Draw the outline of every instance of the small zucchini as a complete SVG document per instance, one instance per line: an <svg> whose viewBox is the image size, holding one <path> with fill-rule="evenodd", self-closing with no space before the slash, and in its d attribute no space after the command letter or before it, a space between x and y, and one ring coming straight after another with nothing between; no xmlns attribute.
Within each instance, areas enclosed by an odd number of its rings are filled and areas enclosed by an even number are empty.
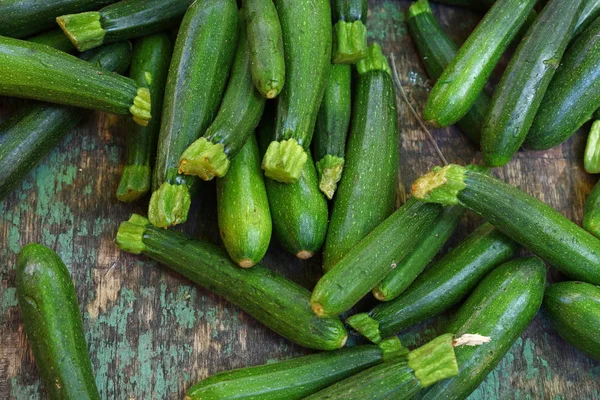
<svg viewBox="0 0 600 400"><path fill-rule="evenodd" d="M60 258L51 250L41 245L32 243L24 247L19 254L16 268L17 296L23 318L23 323L34 357L48 396L52 400L100 399L94 376L92 365L88 354L81 314L77 299L77 295L69 272Z"/></svg>
<svg viewBox="0 0 600 400"><path fill-rule="evenodd" d="M600 173L600 120L595 120L592 125L588 137L584 154L584 167L587 173L595 174Z"/></svg>
<svg viewBox="0 0 600 400"><path fill-rule="evenodd" d="M332 61L335 64L353 64L368 56L367 37L367 28L366 28L368 9L368 0L331 0L333 24Z"/></svg>
<svg viewBox="0 0 600 400"><path fill-rule="evenodd" d="M582 224L583 228L595 236L600 238L600 184L596 183L596 184L586 200L584 207L584 212Z"/></svg>

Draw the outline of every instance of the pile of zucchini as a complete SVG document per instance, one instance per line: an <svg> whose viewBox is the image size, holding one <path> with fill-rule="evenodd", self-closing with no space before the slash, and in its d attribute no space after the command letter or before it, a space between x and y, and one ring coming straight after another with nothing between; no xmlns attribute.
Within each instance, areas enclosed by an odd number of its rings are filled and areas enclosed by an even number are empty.
<svg viewBox="0 0 600 400"><path fill-rule="evenodd" d="M122 202L148 201L147 217L135 214L118 228L116 244L121 250L155 260L232 303L280 335L300 345L323 352L283 362L219 373L192 386L185 399L413 399L464 399L488 376L543 306L559 335L596 359L600 359L600 185L589 195L582 229L539 200L493 177L488 168L506 165L521 146L544 150L562 143L600 109L600 0L550 0L535 12L536 0L440 0L485 12L481 23L459 48L437 23L427 0L417 0L407 12L407 25L429 76L436 81L423 111L424 120L441 127L456 123L474 144L480 145L485 166L452 164L437 168L413 182L412 197L396 209L400 134L394 81L388 60L378 43L367 44L367 0L139 0L103 1L60 0L41 6L37 0L5 0L0 7L0 94L28 99L29 103L0 126L0 199L6 196L26 175L86 114L85 109L131 116L126 135L126 159L116 197ZM22 248L17 265L17 292L24 323L47 392L52 399L99 399L88 353L76 293L67 268L53 251L35 243ZM218 226L223 248L166 228L186 222L191 205L203 187L198 180L216 180ZM261 264L272 240L303 261L322 251L324 273L311 292ZM394 335L456 306L460 307L436 339L410 351ZM464 241L441 257L437 257L468 210L486 219ZM515 38L521 39L492 97L483 89L501 57ZM584 164L589 172L600 173L600 122L593 123ZM546 286L546 266L542 259L572 280ZM367 312L356 312L356 305L370 293L379 303ZM364 343L348 346L349 327ZM536 256L514 258L521 246Z"/></svg>

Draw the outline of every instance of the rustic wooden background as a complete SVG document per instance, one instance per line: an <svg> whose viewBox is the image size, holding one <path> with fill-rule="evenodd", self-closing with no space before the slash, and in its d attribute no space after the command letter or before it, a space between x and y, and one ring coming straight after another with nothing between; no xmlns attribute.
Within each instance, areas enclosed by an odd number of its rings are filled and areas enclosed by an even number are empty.
<svg viewBox="0 0 600 400"><path fill-rule="evenodd" d="M125 127L122 118L96 113L64 139L61 143L0 206L0 399L36 399L45 397L23 329L15 292L14 265L19 248L32 241L41 243L57 251L70 269L76 285L90 353L102 399L180 399L191 384L211 374L233 368L260 364L302 355L308 352L276 335L234 307L151 261L120 252L114 243L117 226L133 212L146 213L146 201L133 205L117 202L115 195L124 154L122 137ZM580 353L557 336L541 313L470 399L600 399L600 363ZM507 167L494 171L495 175L539 198L579 223L582 217L582 206L596 179L583 171L581 163L586 134L582 131L561 147L545 152L521 152ZM382 44L386 53L394 53L403 84L416 108L421 111L431 85L408 35L404 17L409 1L370 1L369 38ZM399 202L404 201L414 179L440 162L404 103L398 97L401 143ZM207 183L183 229L192 235L218 242L215 215L214 183ZM273 244L265 263L310 289L320 272L319 258L302 263ZM433 132L448 161L462 164L479 160L479 155L455 127ZM457 42L462 42L477 23L480 15L452 7L435 6L435 13ZM407 345L416 345L432 337L440 320L432 320L400 335ZM469 214L449 245L454 245L481 222ZM2 98L0 102L0 119L19 108L20 101ZM556 271L549 270L549 280L562 279ZM505 59L492 80L497 81L505 64Z"/></svg>

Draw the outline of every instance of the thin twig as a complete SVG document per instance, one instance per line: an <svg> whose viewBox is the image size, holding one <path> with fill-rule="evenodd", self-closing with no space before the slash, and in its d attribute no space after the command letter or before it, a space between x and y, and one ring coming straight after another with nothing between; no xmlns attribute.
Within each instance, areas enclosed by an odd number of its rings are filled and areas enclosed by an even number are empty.
<svg viewBox="0 0 600 400"><path fill-rule="evenodd" d="M420 125L425 132L429 140L433 146L437 154L441 160L444 165L448 165L448 162L443 154L441 150L438 146L433 136L424 123L410 102L404 90L402 85L396 68L395 57L392 52L391 56L393 75L396 86L398 87L401 93L403 99L406 103L411 111L413 115L417 120Z"/></svg>

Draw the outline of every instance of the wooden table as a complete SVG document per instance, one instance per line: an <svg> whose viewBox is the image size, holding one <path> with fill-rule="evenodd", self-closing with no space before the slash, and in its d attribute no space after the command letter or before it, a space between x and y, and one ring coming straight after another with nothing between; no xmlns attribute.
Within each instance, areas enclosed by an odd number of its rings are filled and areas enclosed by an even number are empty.
<svg viewBox="0 0 600 400"><path fill-rule="evenodd" d="M19 248L32 241L44 244L57 251L70 269L76 285L90 352L99 388L103 399L180 399L191 384L215 372L299 356L308 352L278 336L229 304L151 261L120 252L113 242L118 225L133 212L146 213L146 201L132 205L120 203L115 198L123 157L123 119L97 112L63 141L0 206L0 386L0 398L33 399L45 397L23 329L16 299L14 265ZM600 363L580 353L557 336L542 315L538 315L532 324L470 399L600 399ZM495 175L539 198L577 222L581 221L583 203L596 179L583 171L581 162L586 133L581 132L565 144L548 152L521 152L507 167L495 170ZM408 35L404 17L409 1L370 1L369 38L382 44L386 53L394 53L404 87L417 110L422 109L431 86ZM405 200L413 180L440 162L430 144L398 95L400 127L402 138L399 178L399 203ZM214 183L206 183L183 230L195 236L217 241ZM302 263L273 244L265 263L310 289L321 271L319 258ZM480 160L480 155L455 127L434 131L435 138L450 162L466 163ZM457 41L463 41L478 21L478 14L437 5L434 12ZM421 343L434 335L440 320L432 320L402 334L402 341L411 346ZM454 245L482 221L471 214L465 220L449 245ZM21 101L1 99L0 116L4 118L19 107ZM556 271L548 269L549 281L562 279ZM505 61L491 80L497 82Z"/></svg>

